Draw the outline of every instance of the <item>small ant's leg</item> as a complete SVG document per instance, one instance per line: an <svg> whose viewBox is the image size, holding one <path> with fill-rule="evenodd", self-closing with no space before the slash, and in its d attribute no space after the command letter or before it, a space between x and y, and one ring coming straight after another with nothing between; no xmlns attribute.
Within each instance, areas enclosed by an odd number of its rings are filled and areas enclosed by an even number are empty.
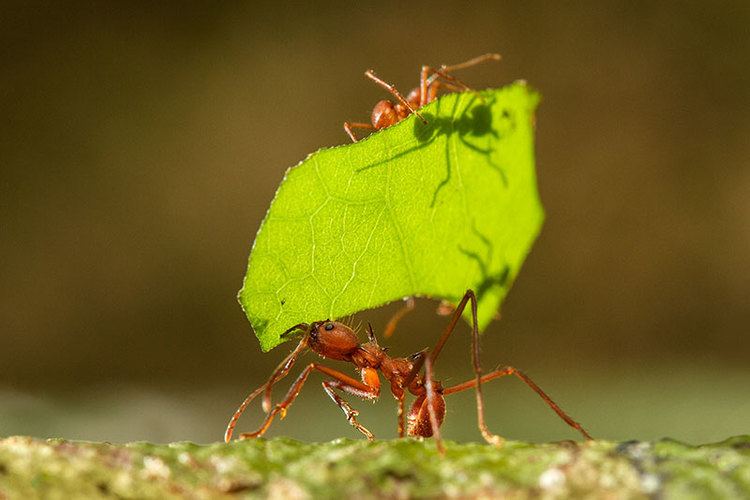
<svg viewBox="0 0 750 500"><path fill-rule="evenodd" d="M358 142L358 140L352 129L356 128L373 130L376 128L372 125L367 123L357 122L344 122L343 126L346 132L349 136L353 142Z"/></svg>
<svg viewBox="0 0 750 500"><path fill-rule="evenodd" d="M471 59L464 62L452 65L441 65L440 69L434 71L427 81L427 85L432 91L430 96L428 96L427 102L431 102L435 98L437 89L432 88L438 84L438 78L442 78L444 87L452 91L473 91L473 89L457 78L449 74L457 70L468 68L488 61L499 61L501 58L500 54L493 53L489 53Z"/></svg>
<svg viewBox="0 0 750 500"><path fill-rule="evenodd" d="M425 378L424 382L426 391L426 399L432 434L435 440L438 451L441 455L445 455L445 450L440 433L440 426L442 422L442 418L438 421L437 407L438 400L433 385L432 359L429 353L425 356ZM440 401L441 417L445 415L445 403L441 394Z"/></svg>
<svg viewBox="0 0 750 500"><path fill-rule="evenodd" d="M473 89L463 82L454 76L449 74L443 69L438 69L440 70L435 70L433 74L430 78L429 83L432 86L438 83L438 78L442 78L444 80L444 84L452 85L454 88L458 88L461 91L472 91Z"/></svg>
<svg viewBox="0 0 750 500"><path fill-rule="evenodd" d="M433 71L429 66L423 64L420 74L420 108L431 101L428 97L428 89L429 85L428 81L429 77L429 73Z"/></svg>
<svg viewBox="0 0 750 500"><path fill-rule="evenodd" d="M404 300L404 305L397 311L394 314L388 322L384 330L383 335L385 339L390 338L393 334L397 326L401 319L409 313L415 310L416 305L413 297L409 297Z"/></svg>
<svg viewBox="0 0 750 500"><path fill-rule="evenodd" d="M349 423L363 434L370 441L374 440L374 435L366 428L357 421L356 417L358 416L359 412L351 407L349 403L339 396L334 390L334 388L344 389L344 386L338 381L324 381L322 384L325 391L329 396L339 407L344 413Z"/></svg>
<svg viewBox="0 0 750 500"><path fill-rule="evenodd" d="M384 88L389 92L403 105L413 114L419 117L422 122L426 124L427 122L421 114L411 106L407 100L403 96L394 86L384 81L378 77L374 74L373 70L367 70L365 73L366 76Z"/></svg>
<svg viewBox="0 0 750 500"><path fill-rule="evenodd" d="M481 382L484 383L504 376L515 375L539 395L550 408L563 420L570 426L582 434L587 441L593 439L587 431L558 405L529 377L524 373L513 367L508 366L504 368L493 371L481 378ZM448 395L472 388L476 386L476 378L466 382L449 387L444 390L444 394Z"/></svg>
<svg viewBox="0 0 750 500"><path fill-rule="evenodd" d="M448 72L453 72L453 71L470 67L489 61L497 61L501 60L501 55L496 53L488 53L473 58L467 61L460 63L452 65L442 65L441 70Z"/></svg>

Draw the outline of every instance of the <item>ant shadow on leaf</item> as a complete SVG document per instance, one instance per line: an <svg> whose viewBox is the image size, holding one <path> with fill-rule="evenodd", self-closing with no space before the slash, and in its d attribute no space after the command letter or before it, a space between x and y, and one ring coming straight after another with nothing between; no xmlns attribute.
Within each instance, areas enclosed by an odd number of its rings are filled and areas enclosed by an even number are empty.
<svg viewBox="0 0 750 500"><path fill-rule="evenodd" d="M459 251L471 260L475 261L480 271L481 279L478 284L473 287L478 300L481 303L483 299L490 290L495 287L505 288L508 284L508 280L510 276L510 266L506 263L499 271L492 273L489 268L492 262L493 246L491 242L487 237L477 230L476 225L472 222L472 231L479 239L485 248L485 255L483 258L478 251L470 250L458 245Z"/></svg>
<svg viewBox="0 0 750 500"><path fill-rule="evenodd" d="M514 114L508 109L503 109L500 123L502 132L493 128L493 116L491 106L495 98L485 96L481 98L474 94L466 107L467 111L463 112L457 120L451 117L438 117L429 113L423 113L426 124L418 120L414 120L413 134L418 144L385 159L358 169L358 172L365 171L395 159L403 157L420 150L430 145L440 136L445 136L449 139L453 135L466 147L474 152L485 156L490 167L497 172L504 186L508 188L508 179L504 169L493 160L494 147L482 147L474 142L475 139L490 136L495 139L502 139L514 133L516 128L516 122ZM436 187L430 207L434 207L441 190L452 180L452 164L454 160L451 156L450 142L446 140L446 174ZM477 99L481 100L478 105L473 105Z"/></svg>

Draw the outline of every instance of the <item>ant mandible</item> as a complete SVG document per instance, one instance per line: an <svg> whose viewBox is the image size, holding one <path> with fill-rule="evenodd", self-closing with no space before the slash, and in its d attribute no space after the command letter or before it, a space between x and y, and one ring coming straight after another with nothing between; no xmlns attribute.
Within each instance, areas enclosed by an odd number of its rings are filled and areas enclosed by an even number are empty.
<svg viewBox="0 0 750 500"><path fill-rule="evenodd" d="M283 335L298 331L303 332L303 336L296 348L279 364L266 382L250 394L241 404L230 420L225 433L225 441L230 442L238 420L249 404L262 393L262 406L266 414L265 420L256 431L240 434L241 439L260 437L266 432L277 414L284 418L312 371L319 371L330 379L322 381L323 389L345 414L348 422L370 440L374 440L374 435L357 420L358 413L337 391L350 394L366 400L374 400L379 397L381 383L378 370L390 384L390 389L398 404L397 425L399 437L409 436L434 437L440 454L444 452L439 429L445 415L445 396L475 388L478 425L481 434L489 444L501 445L504 439L490 432L485 422L482 384L507 375L515 375L538 394L552 410L569 425L578 431L588 440L592 439L586 430L563 411L540 387L521 371L509 366L483 374L480 362L477 316L477 300L473 290L468 290L454 311L450 321L432 350L425 349L407 357L389 357L386 348L380 346L370 325L368 329L368 342L360 343L354 331L343 323L329 320L298 324L287 330ZM472 324L472 359L475 378L459 384L444 388L433 376L434 364L449 337L453 332L468 302L471 304ZM283 401L271 407L272 387L287 375L300 355L309 348L322 357L352 363L360 373L361 381L332 368L315 362L307 365L289 389ZM406 310L413 310L413 304L407 304L406 308L398 312L386 329L391 332ZM404 414L406 391L417 397L406 418Z"/></svg>
<svg viewBox="0 0 750 500"><path fill-rule="evenodd" d="M428 123L417 110L423 106L433 101L437 96L438 91L441 87L450 91L468 91L472 89L449 73L453 71L473 66L488 61L501 59L501 55L494 53L488 53L455 65L441 65L439 69L434 69L426 65L422 66L420 74L420 86L411 90L405 98L393 85L386 82L377 77L372 69L366 70L365 75L393 95L398 102L394 104L389 100L381 100L375 105L371 114L371 123L355 122L345 122L343 127L353 142L357 142L357 138L353 131L354 128L373 130L379 130L390 126L406 118L411 114L416 114L423 123Z"/></svg>

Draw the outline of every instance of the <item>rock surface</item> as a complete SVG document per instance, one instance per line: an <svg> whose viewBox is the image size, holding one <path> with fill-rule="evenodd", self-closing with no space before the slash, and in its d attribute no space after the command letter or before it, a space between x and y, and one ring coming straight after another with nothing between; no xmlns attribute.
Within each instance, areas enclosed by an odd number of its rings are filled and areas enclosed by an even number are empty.
<svg viewBox="0 0 750 500"><path fill-rule="evenodd" d="M0 439L0 498L183 498L261 497L266 498L401 498L413 497L612 498L750 498L750 436L738 436L719 443L692 447L669 439L656 442L607 442L530 444L510 441L500 449L481 444L459 444L447 442L447 455L441 458L431 441L400 440L367 442L341 439L327 443L306 443L285 439L259 440L201 445L185 442L160 445L145 443L113 444L12 437Z"/></svg>

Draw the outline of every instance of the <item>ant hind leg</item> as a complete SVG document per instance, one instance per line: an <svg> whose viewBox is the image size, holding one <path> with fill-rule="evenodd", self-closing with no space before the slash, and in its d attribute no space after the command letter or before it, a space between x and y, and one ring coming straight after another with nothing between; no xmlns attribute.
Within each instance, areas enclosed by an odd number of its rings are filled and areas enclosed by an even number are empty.
<svg viewBox="0 0 750 500"><path fill-rule="evenodd" d="M482 383L483 379L480 359L479 340L477 309L477 300L473 290L467 290L462 299L456 308L450 322L437 342L434 349L429 354L431 363L433 364L450 336L453 332L465 309L467 304L471 303L472 327L472 363L475 375L474 381L472 385L475 389L477 413L477 424L482 435L487 442L494 445L500 445L504 442L503 438L490 432L486 424L484 414L484 403L482 391Z"/></svg>
<svg viewBox="0 0 750 500"><path fill-rule="evenodd" d="M521 371L511 366L508 366L501 369L495 370L481 377L481 382L484 383L504 376L513 375L518 378L539 395L546 404L564 421L571 427L581 433L586 440L592 440L591 435L576 421L571 417L556 403L529 377ZM449 387L444 390L445 395L453 394L476 386L476 378L466 382Z"/></svg>

